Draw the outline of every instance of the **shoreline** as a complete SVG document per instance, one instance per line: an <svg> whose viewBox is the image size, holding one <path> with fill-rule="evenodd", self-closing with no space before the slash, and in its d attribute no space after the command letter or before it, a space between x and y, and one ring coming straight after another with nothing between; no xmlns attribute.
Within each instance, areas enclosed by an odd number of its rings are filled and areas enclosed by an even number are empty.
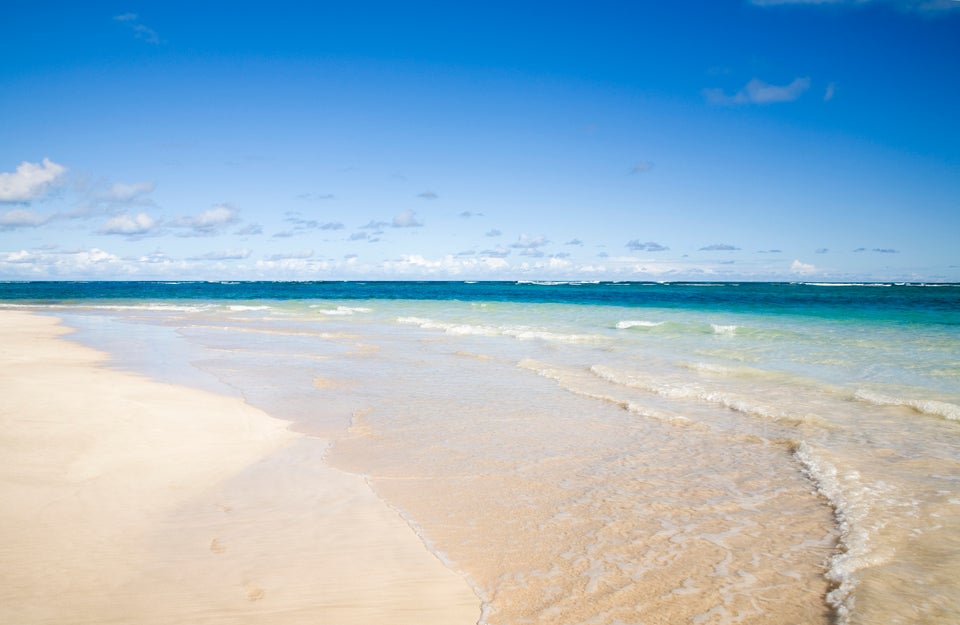
<svg viewBox="0 0 960 625"><path fill-rule="evenodd" d="M477 623L480 601L461 577L443 566L397 513L386 506L360 476L333 469L322 460L330 442L295 433L283 422L239 400L103 367L109 355L62 338L70 331L53 317L5 309L0 314L0 498L4 503L0 518L0 556L5 564L0 580L0 621L23 623L228 623L388 622L432 624Z"/></svg>

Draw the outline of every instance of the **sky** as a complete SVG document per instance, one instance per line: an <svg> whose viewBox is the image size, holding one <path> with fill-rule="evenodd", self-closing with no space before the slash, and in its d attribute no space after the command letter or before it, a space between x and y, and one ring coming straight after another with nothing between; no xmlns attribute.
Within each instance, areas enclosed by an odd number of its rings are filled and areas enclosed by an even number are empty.
<svg viewBox="0 0 960 625"><path fill-rule="evenodd" d="M0 280L340 280L345 279L596 280L960 281L960 0L772 0L529 2L152 2L95 0L4 3L0 8Z"/></svg>

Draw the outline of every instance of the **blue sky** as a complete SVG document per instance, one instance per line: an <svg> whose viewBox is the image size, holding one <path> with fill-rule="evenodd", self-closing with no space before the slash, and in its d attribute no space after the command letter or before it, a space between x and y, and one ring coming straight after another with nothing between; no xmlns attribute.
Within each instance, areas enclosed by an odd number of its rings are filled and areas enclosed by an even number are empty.
<svg viewBox="0 0 960 625"><path fill-rule="evenodd" d="M97 2L4 3L0 13L0 279L342 279L893 280L960 281L960 2L953 0L718 0L707 2L476 3L306 3L277 0L269 3Z"/></svg>

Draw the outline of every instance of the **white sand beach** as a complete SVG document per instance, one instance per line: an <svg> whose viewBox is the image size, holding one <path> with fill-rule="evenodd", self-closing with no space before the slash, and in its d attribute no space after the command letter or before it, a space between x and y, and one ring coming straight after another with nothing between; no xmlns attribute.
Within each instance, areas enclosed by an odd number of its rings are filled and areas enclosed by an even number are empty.
<svg viewBox="0 0 960 625"><path fill-rule="evenodd" d="M236 399L163 383L105 367L106 355L60 338L69 331L52 318L13 310L0 313L0 563L0 622L24 624L57 623L312 623L471 624L479 619L479 601L462 577L444 567L397 514L373 494L362 477L331 469L322 459L329 442L291 432L284 423Z"/></svg>

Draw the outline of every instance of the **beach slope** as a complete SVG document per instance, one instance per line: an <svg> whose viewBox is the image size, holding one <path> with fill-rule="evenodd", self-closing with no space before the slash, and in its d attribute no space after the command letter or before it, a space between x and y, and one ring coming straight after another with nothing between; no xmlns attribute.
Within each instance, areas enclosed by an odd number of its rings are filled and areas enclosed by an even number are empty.
<svg viewBox="0 0 960 625"><path fill-rule="evenodd" d="M442 565L398 515L373 494L361 477L331 469L321 460L328 442L292 433L285 424L235 398L170 385L105 367L106 355L58 337L69 331L52 318L18 311L0 312L0 562L0 623L74 623L367 623L470 624L479 618L479 601L462 579Z"/></svg>

